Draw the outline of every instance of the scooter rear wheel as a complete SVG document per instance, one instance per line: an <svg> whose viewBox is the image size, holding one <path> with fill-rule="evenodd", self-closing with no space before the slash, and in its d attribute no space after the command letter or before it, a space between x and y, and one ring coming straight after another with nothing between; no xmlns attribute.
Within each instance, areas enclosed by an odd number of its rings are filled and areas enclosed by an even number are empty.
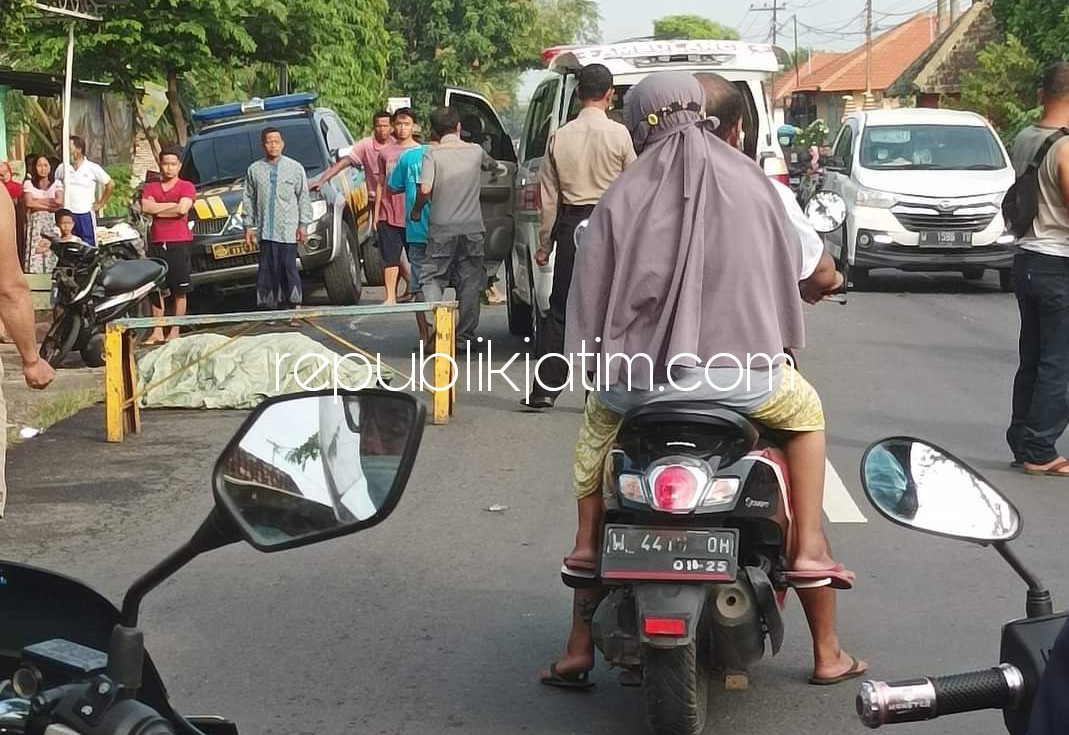
<svg viewBox="0 0 1069 735"><path fill-rule="evenodd" d="M52 325L42 342L39 352L41 358L54 368L59 366L72 350L80 335L82 328L81 316L69 313L64 315Z"/></svg>
<svg viewBox="0 0 1069 735"><path fill-rule="evenodd" d="M698 637L687 646L673 649L644 648L643 683L648 724L653 735L702 735L707 721L709 695L712 683L712 675L707 643L700 643L703 637Z"/></svg>

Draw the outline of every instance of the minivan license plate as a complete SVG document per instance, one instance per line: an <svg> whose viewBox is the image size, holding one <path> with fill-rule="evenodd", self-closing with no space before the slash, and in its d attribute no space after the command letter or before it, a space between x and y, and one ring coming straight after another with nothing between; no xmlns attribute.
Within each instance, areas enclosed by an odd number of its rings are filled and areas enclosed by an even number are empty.
<svg viewBox="0 0 1069 735"><path fill-rule="evenodd" d="M736 579L738 571L738 549L739 533L737 529L722 529L702 530L682 528L669 529L610 524L605 527L601 558L601 578L609 580L711 581L730 582Z"/></svg>
<svg viewBox="0 0 1069 735"><path fill-rule="evenodd" d="M964 231L928 231L920 233L919 240L920 247L966 248L972 246L972 232Z"/></svg>

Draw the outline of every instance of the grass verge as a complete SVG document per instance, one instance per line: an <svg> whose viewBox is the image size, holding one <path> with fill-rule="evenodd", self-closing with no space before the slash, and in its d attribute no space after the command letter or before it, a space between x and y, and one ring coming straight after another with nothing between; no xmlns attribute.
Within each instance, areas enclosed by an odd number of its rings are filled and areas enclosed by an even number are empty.
<svg viewBox="0 0 1069 735"><path fill-rule="evenodd" d="M19 433L21 426L28 426L43 431L54 425L103 400L103 391L97 388L60 391L33 404L26 416L15 423L22 425L9 427L7 437L9 446L25 442Z"/></svg>

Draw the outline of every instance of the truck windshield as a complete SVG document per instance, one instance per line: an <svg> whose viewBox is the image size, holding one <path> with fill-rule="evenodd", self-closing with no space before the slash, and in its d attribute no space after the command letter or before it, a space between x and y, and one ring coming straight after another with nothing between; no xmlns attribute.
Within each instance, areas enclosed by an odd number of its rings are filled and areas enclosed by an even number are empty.
<svg viewBox="0 0 1069 735"><path fill-rule="evenodd" d="M231 181L244 178L248 168L253 162L263 157L263 150L260 141L260 133L265 124L239 126L230 131L190 140L180 176L198 186ZM280 131L285 142L283 155L301 162L310 178L324 171L324 156L314 126L305 118L288 121L273 121L271 125Z"/></svg>
<svg viewBox="0 0 1069 735"><path fill-rule="evenodd" d="M866 127L861 142L860 162L863 167L875 170L998 170L1006 168L1008 164L995 136L986 127L961 125L886 125Z"/></svg>

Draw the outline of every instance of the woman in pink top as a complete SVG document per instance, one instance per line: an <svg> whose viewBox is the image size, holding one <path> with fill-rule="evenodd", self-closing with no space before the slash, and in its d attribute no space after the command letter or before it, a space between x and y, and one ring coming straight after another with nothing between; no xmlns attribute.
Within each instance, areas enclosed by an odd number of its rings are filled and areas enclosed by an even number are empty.
<svg viewBox="0 0 1069 735"><path fill-rule="evenodd" d="M63 206L63 183L54 180L54 173L48 158L42 154L34 157L28 176L23 188L23 197L28 216L27 229L25 268L26 272L40 274L52 273L57 257L49 250L41 252L37 247L41 240L54 232L54 212Z"/></svg>

